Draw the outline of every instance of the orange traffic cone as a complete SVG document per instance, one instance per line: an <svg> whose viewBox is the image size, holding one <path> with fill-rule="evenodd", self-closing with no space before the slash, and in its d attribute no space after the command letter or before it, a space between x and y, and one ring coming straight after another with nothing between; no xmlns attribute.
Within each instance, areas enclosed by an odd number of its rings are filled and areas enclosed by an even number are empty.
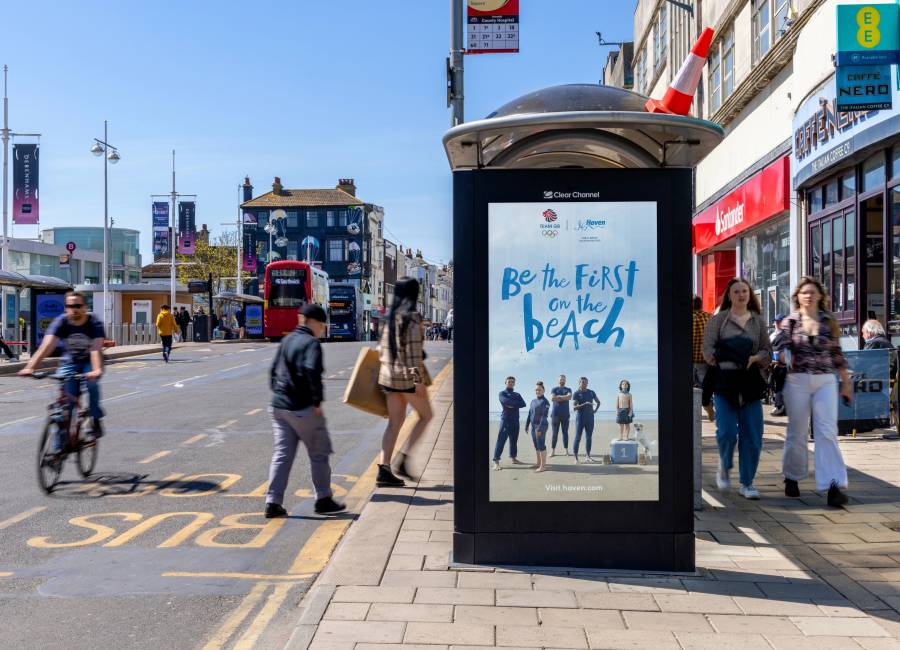
<svg viewBox="0 0 900 650"><path fill-rule="evenodd" d="M662 101L650 98L645 105L645 109L652 113L665 113L683 115L689 114L694 95L702 75L703 66L708 56L710 47L714 32L712 28L705 28L682 65L676 77L668 88Z"/></svg>

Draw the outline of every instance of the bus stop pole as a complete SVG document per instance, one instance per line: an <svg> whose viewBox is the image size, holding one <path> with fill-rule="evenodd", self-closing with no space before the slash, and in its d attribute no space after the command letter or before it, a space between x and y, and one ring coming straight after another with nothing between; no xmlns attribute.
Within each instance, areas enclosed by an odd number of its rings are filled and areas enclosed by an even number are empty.
<svg viewBox="0 0 900 650"><path fill-rule="evenodd" d="M450 0L451 10L450 49L449 68L448 72L449 76L449 100L451 107L451 127L464 123L464 47L463 38L464 0Z"/></svg>

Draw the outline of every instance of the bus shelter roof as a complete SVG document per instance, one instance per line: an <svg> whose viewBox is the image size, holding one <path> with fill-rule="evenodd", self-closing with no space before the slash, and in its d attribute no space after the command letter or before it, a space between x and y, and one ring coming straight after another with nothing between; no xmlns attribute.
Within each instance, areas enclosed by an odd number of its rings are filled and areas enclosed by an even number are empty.
<svg viewBox="0 0 900 650"><path fill-rule="evenodd" d="M12 271L0 271L0 286L10 286L24 288L71 288L71 284L61 279L49 276L37 275L25 275Z"/></svg>
<svg viewBox="0 0 900 650"><path fill-rule="evenodd" d="M232 292L221 292L214 296L214 300L224 300L236 302L244 304L261 304L265 301L256 295Z"/></svg>

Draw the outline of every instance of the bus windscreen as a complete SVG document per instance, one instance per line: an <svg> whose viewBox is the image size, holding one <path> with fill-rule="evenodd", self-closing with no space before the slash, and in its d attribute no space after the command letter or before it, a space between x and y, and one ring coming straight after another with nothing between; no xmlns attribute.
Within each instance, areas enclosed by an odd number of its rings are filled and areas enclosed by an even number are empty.
<svg viewBox="0 0 900 650"><path fill-rule="evenodd" d="M271 307L298 308L308 301L306 293L306 271L302 269L272 269L270 273L268 291L268 302Z"/></svg>

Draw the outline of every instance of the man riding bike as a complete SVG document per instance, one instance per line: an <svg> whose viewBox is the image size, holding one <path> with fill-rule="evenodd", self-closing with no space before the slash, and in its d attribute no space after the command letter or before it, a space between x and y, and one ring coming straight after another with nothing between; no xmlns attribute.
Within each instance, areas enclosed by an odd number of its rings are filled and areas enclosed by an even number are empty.
<svg viewBox="0 0 900 650"><path fill-rule="evenodd" d="M64 349L57 374L70 377L65 384L66 393L72 397L70 404L70 415L80 396L80 381L71 377L80 374L85 376L89 398L89 412L93 420L93 436L97 438L103 436L101 421L104 414L100 406L99 380L103 372L102 348L105 337L103 323L87 311L86 299L82 293L70 290L65 296L65 313L54 320L46 332L40 347L24 368L17 373L21 376L32 376L37 365L61 343ZM63 445L64 439L56 442L60 449Z"/></svg>

